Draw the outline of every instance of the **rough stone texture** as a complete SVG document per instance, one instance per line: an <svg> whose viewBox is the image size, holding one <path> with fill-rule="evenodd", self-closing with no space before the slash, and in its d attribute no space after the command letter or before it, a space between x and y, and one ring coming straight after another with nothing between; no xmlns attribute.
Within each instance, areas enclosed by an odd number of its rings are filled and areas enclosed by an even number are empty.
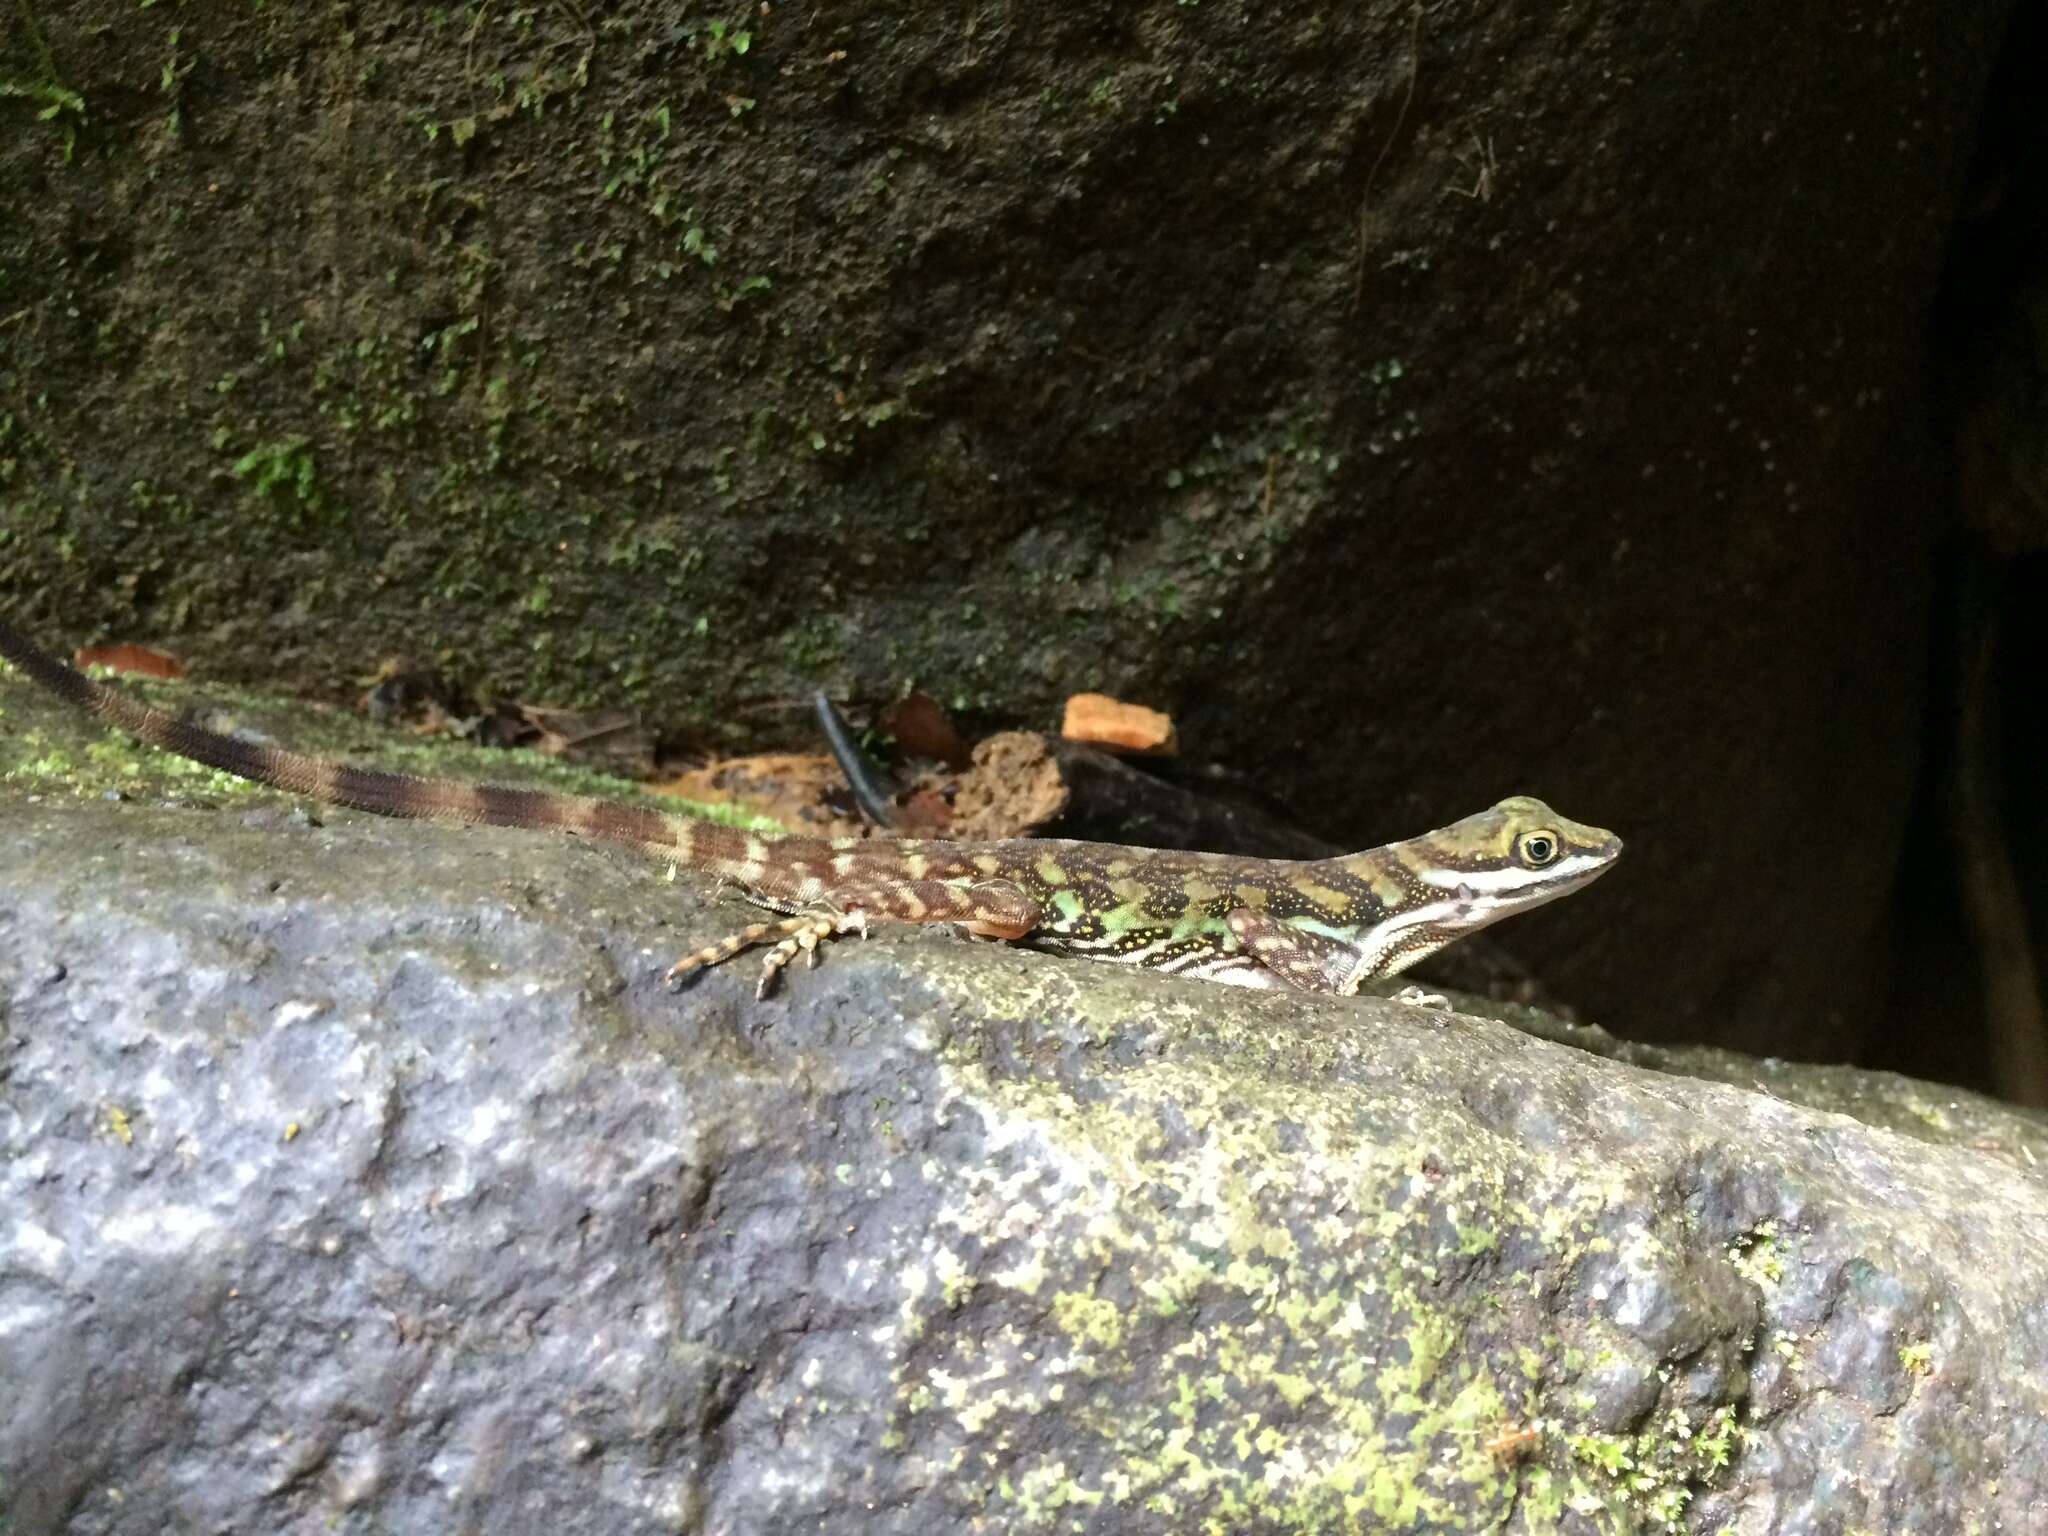
<svg viewBox="0 0 2048 1536"><path fill-rule="evenodd" d="M697 734L780 739L808 681L876 699L912 683L1011 723L1048 724L1066 691L1096 687L1171 709L1191 749L1256 772L1320 832L1361 847L1529 790L1631 838L1622 915L1586 940L1542 914L1522 928L1564 987L1631 1029L1770 1048L1852 1052L1891 963L1882 930L1915 759L1932 517L1917 372L1925 314L2004 0L1835 7L1364 4L1280 16L1243 3L679 8L665 3L238 8L26 3L0 41L6 218L0 242L0 591L44 632L171 641L214 675L266 672L337 690L395 649L528 699L629 705Z"/></svg>
<svg viewBox="0 0 2048 1536"><path fill-rule="evenodd" d="M561 840L254 809L98 803L16 785L0 798L0 1522L8 1536L185 1531L918 1532L2011 1532L2048 1522L2048 1121L1898 1079L1635 1051L1631 1066L1479 1018L1384 1003L1243 994L919 934L844 943L765 1005L729 970L676 997L656 984L661 964L736 920L701 889L614 853Z"/></svg>

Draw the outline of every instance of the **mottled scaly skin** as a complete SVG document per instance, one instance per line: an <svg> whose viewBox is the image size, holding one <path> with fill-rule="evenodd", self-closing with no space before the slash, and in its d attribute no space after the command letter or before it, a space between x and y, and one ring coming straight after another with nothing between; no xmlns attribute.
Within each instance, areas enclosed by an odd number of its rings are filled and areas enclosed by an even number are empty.
<svg viewBox="0 0 2048 1536"><path fill-rule="evenodd" d="M760 905L789 915L785 921L757 924L676 964L674 980L761 942L771 944L760 979L763 993L789 958L872 921L957 922L978 935L1022 941L1040 949L1244 985L1349 993L1369 978L1392 975L1461 935L1597 878L1621 851L1613 834L1560 817L1539 801L1517 797L1423 837L1348 856L1316 861L1282 861L1080 842L1024 839L984 842L829 840L797 835L768 836L614 801L368 770L235 739L150 709L63 664L0 620L0 655L84 711L162 749L256 782L376 814L557 831L631 845L738 884Z"/></svg>

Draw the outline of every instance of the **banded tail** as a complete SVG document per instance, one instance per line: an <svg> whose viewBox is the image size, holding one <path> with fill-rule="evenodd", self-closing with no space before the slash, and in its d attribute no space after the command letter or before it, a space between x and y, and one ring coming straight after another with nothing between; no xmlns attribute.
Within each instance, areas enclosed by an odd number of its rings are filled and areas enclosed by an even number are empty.
<svg viewBox="0 0 2048 1536"><path fill-rule="evenodd" d="M738 879L758 863L763 840L733 827L622 803L557 792L423 777L353 766L235 738L155 710L82 673L37 646L5 620L0 620L0 654L40 685L92 717L125 731L147 744L253 782L378 815L564 832L656 851L687 866Z"/></svg>

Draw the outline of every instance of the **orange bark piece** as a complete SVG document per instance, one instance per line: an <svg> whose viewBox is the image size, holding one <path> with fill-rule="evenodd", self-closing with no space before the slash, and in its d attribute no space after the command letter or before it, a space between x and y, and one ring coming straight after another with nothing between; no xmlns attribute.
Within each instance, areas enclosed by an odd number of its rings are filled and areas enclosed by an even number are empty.
<svg viewBox="0 0 2048 1536"><path fill-rule="evenodd" d="M1061 735L1066 739L1130 753L1169 754L1175 751L1178 742L1170 716L1145 706L1127 703L1102 694L1082 693L1068 698Z"/></svg>
<svg viewBox="0 0 2048 1536"><path fill-rule="evenodd" d="M172 655L130 643L117 643L102 646L78 648L74 654L75 664L81 668L98 666L129 675L165 680L180 680L186 675L183 666Z"/></svg>

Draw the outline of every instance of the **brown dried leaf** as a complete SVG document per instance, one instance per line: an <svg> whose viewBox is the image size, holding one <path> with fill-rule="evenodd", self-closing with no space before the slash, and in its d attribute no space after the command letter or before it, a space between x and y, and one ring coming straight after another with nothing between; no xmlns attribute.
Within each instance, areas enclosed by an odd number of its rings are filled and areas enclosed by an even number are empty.
<svg viewBox="0 0 2048 1536"><path fill-rule="evenodd" d="M895 741L900 755L906 758L923 758L939 761L956 770L964 769L970 761L970 749L953 725L943 707L926 693L914 692L882 710L879 719L882 726Z"/></svg>

